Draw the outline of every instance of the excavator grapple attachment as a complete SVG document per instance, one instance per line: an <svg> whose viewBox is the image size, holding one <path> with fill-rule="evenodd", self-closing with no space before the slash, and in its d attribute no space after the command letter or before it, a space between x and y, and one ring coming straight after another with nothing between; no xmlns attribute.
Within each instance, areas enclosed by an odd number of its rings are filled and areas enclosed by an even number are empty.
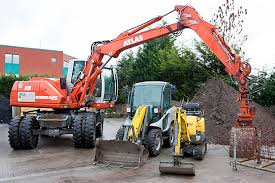
<svg viewBox="0 0 275 183"><path fill-rule="evenodd" d="M195 175L195 164L192 162L176 162L178 163L172 162L160 162L159 169L160 172L166 174L171 174L188 175Z"/></svg>
<svg viewBox="0 0 275 183"><path fill-rule="evenodd" d="M99 140L96 142L96 146L94 162L98 164L112 165L124 167L139 167L143 166L148 157L149 154L147 149L142 145L135 144L130 142L131 141L113 140Z"/></svg>

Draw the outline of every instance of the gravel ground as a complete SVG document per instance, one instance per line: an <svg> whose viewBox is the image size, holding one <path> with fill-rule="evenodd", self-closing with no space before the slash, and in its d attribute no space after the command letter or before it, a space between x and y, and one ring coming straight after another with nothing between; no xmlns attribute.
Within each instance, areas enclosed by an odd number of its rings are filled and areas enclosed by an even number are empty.
<svg viewBox="0 0 275 183"><path fill-rule="evenodd" d="M209 145L208 153L203 161L195 161L196 169L196 176L160 175L158 168L159 162L171 160L172 149L164 148L161 154L155 158L149 158L146 164L142 167L138 169L126 169L115 167L106 167L93 165L94 149L74 149L72 146L72 135L67 135L57 138L41 137L37 148L33 150L28 150L14 151L9 147L7 135L8 126L5 123L0 126L0 182L6 182L51 183L72 183L76 182L111 183L117 182L128 183L147 183L155 182L164 183L168 182L179 183L194 183L198 182L205 183L209 182L232 183L242 182L243 183L274 182L275 175L274 174L244 167L239 167L238 171L233 171L229 163L228 150L227 146L215 145ZM104 125L104 139L113 139L117 130L124 121L124 119L106 119ZM187 158L183 161L194 161L192 158Z"/></svg>

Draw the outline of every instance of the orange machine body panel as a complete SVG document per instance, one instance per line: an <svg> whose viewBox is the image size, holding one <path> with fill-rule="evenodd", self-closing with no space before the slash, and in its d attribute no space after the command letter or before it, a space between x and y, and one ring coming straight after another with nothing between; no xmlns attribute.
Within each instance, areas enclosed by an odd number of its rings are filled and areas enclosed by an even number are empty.
<svg viewBox="0 0 275 183"><path fill-rule="evenodd" d="M52 78L34 78L29 81L16 81L13 86L11 92L10 98L10 102L12 106L28 107L36 107L41 108L45 107L50 108L69 108L68 103L69 103L67 91L65 89L61 89L60 84L60 79Z"/></svg>

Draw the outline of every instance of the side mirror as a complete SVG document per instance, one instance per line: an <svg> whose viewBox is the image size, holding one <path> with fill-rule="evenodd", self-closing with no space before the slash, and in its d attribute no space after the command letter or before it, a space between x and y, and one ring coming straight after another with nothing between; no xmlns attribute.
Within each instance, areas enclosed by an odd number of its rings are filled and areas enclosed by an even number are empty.
<svg viewBox="0 0 275 183"><path fill-rule="evenodd" d="M129 92L129 88L127 84L126 86L123 87L123 91L126 96L128 96Z"/></svg>
<svg viewBox="0 0 275 183"><path fill-rule="evenodd" d="M176 90L176 86L172 85L171 86L171 94L175 94L177 89Z"/></svg>

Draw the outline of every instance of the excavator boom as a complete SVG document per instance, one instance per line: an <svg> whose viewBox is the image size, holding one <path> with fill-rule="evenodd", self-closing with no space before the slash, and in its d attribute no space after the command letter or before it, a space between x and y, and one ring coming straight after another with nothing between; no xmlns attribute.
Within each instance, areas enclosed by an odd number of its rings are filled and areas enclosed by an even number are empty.
<svg viewBox="0 0 275 183"><path fill-rule="evenodd" d="M247 78L251 71L251 68L249 64L241 61L239 56L234 54L213 25L203 20L192 6L185 6L177 5L172 11L162 16L159 16L148 21L134 28L124 32L114 39L109 41L99 42L98 45L92 48L93 52L89 59L88 66L85 68L84 73L86 80L78 82L73 93L76 96L80 96L80 103L83 101L88 92L82 92L90 88L90 93L93 93L94 87L91 87L100 73L100 69L109 62L102 63L102 59L106 54L107 56L117 58L122 51L167 35L173 33L180 31L183 29L188 28L196 32L205 43L213 52L225 67L229 75L235 77L239 82L239 90L241 94L240 99L240 111L235 124L237 126L242 126L253 127L252 120L255 113L254 108L249 106L249 95L248 90L249 84ZM169 163L163 164L162 171L188 174L194 174L194 164L190 163L186 166L179 163L176 157L171 171ZM164 17L173 12L177 12L179 17L177 22L172 24L160 26L149 30L143 30L153 24L160 21ZM174 148L178 156L179 156L180 147L179 145ZM177 143L181 143L181 138L179 138ZM133 146L133 142L129 142ZM178 125L178 130L181 129Z"/></svg>

